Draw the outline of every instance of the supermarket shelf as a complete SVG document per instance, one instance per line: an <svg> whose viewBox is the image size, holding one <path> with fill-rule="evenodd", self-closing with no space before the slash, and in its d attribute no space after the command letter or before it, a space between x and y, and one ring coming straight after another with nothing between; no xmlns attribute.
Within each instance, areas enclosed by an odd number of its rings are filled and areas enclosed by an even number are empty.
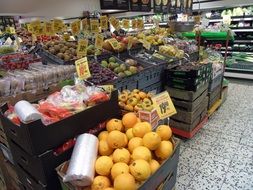
<svg viewBox="0 0 253 190"><path fill-rule="evenodd" d="M234 43L253 43L253 40L234 40Z"/></svg>
<svg viewBox="0 0 253 190"><path fill-rule="evenodd" d="M243 51L238 51L228 50L228 53L231 53L229 54L234 53L242 53L243 52L250 55L253 55L253 52L247 51L245 51L241 50ZM225 51L221 51L221 53L225 53Z"/></svg>
<svg viewBox="0 0 253 190"><path fill-rule="evenodd" d="M228 72L226 71L224 75L225 77L230 78L242 79L253 80L253 74L239 73L232 72Z"/></svg>
<svg viewBox="0 0 253 190"><path fill-rule="evenodd" d="M232 29L232 31L237 32L253 32L253 28L249 29Z"/></svg>
<svg viewBox="0 0 253 190"><path fill-rule="evenodd" d="M239 16L237 17L231 17L232 21L253 21L253 16ZM209 22L222 22L223 20L221 17L220 18L210 19Z"/></svg>

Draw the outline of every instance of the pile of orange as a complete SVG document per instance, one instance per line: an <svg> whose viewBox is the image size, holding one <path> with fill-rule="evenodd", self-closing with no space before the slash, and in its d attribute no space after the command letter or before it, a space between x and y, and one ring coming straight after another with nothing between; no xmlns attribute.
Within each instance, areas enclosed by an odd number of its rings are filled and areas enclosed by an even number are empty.
<svg viewBox="0 0 253 190"><path fill-rule="evenodd" d="M141 122L133 112L129 112L123 116L122 120L116 119L112 119L106 123L106 129L108 130L102 132L98 135L99 143L99 153L95 165L96 177L95 177L91 187L92 190L134 190L141 186L145 180L151 176L160 166L163 162L171 156L173 152L173 145L171 141L172 136L172 132L169 126L163 125L158 126L155 132L152 132L151 125L147 122Z"/></svg>

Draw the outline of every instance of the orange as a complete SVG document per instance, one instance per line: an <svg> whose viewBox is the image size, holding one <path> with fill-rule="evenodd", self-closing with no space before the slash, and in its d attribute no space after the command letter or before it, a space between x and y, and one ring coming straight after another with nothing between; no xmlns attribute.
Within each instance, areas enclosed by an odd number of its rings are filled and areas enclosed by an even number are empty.
<svg viewBox="0 0 253 190"><path fill-rule="evenodd" d="M130 112L126 114L125 114L122 119L122 122L126 129L132 128L137 122L138 120L136 119L138 119L136 115L134 114L136 113Z"/></svg>
<svg viewBox="0 0 253 190"><path fill-rule="evenodd" d="M134 177L137 181L143 181L147 179L151 174L151 171L149 163L145 160L139 159L140 160L135 160L130 166L130 172Z"/></svg>
<svg viewBox="0 0 253 190"><path fill-rule="evenodd" d="M161 142L161 137L155 132L148 132L150 133L146 133L143 138L143 142L144 146L150 149L150 150L154 150L158 147Z"/></svg>
<svg viewBox="0 0 253 190"><path fill-rule="evenodd" d="M91 190L102 190L106 189L106 188L111 186L111 182L110 182L109 178L108 178L104 176L96 176L93 181L91 186Z"/></svg>
<svg viewBox="0 0 253 190"><path fill-rule="evenodd" d="M172 136L172 132L171 128L167 125L161 125L157 127L156 132L161 138L161 140L169 140Z"/></svg>
<svg viewBox="0 0 253 190"><path fill-rule="evenodd" d="M144 159L142 160L150 161L152 157L151 152L147 147L143 146L139 146L137 147L133 150L132 157L133 160Z"/></svg>
<svg viewBox="0 0 253 190"><path fill-rule="evenodd" d="M113 153L113 149L110 147L109 146L106 140L102 140L98 142L100 143L99 144L98 151L99 149L99 154L103 156L108 156L112 154Z"/></svg>
<svg viewBox="0 0 253 190"><path fill-rule="evenodd" d="M111 131L108 136L107 138L107 142L110 147L114 149L119 148L125 147L127 144L127 138L125 134L119 131Z"/></svg>
<svg viewBox="0 0 253 190"><path fill-rule="evenodd" d="M103 140L107 140L107 139L109 132L107 131L103 131L99 133L98 137L99 141Z"/></svg>
<svg viewBox="0 0 253 190"><path fill-rule="evenodd" d="M113 119L109 120L106 124L106 128L108 132L110 132L114 130L123 131L123 125L121 120L117 119Z"/></svg>
<svg viewBox="0 0 253 190"><path fill-rule="evenodd" d="M152 175L154 172L155 174L155 172L160 166L159 162L153 159L149 162L149 163L151 170Z"/></svg>
<svg viewBox="0 0 253 190"><path fill-rule="evenodd" d="M106 176L110 174L110 171L113 165L113 163L110 157L106 156L102 156L98 158L95 163L95 169L96 173L98 173L100 175Z"/></svg>
<svg viewBox="0 0 253 190"><path fill-rule="evenodd" d="M141 138L147 133L152 131L152 129L151 125L147 122L139 122L141 123L136 123L133 128L133 132L132 130L134 136L136 137L140 137Z"/></svg>
<svg viewBox="0 0 253 190"><path fill-rule="evenodd" d="M123 173L125 174L121 174L116 177L114 181L114 189L117 190L136 190L136 186L134 177L131 174L127 173Z"/></svg>
<svg viewBox="0 0 253 190"><path fill-rule="evenodd" d="M119 162L115 164L114 164L111 170L111 175L114 180L118 175L125 173L129 173L129 166L125 163Z"/></svg>
<svg viewBox="0 0 253 190"><path fill-rule="evenodd" d="M143 145L142 138L138 137L135 137L131 139L128 144L128 150L132 153L135 148L139 146L142 146Z"/></svg>
<svg viewBox="0 0 253 190"><path fill-rule="evenodd" d="M124 148L118 148L120 149L116 149L113 153L113 159L114 163L120 162L124 162L124 163L128 164L130 160L130 154L128 150Z"/></svg>
<svg viewBox="0 0 253 190"><path fill-rule="evenodd" d="M159 158L163 160L168 158L172 155L173 151L173 144L169 141L162 141L158 147L155 151L155 155Z"/></svg>

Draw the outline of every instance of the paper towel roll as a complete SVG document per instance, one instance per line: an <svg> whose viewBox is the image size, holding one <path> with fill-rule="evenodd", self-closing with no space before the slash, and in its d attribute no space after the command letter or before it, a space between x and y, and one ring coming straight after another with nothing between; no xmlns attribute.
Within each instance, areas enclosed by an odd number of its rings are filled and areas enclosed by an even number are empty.
<svg viewBox="0 0 253 190"><path fill-rule="evenodd" d="M39 111L31 104L23 99L15 104L14 109L15 113L17 114L21 121L25 123L41 119L41 115Z"/></svg>
<svg viewBox="0 0 253 190"><path fill-rule="evenodd" d="M95 136L91 134L86 133L79 136L78 137L72 154L68 169L65 176L63 177L63 181L66 182L70 182L74 185L78 186L82 186L82 187L91 185L92 182L94 178L95 170L95 162L97 157L98 149L98 138Z"/></svg>

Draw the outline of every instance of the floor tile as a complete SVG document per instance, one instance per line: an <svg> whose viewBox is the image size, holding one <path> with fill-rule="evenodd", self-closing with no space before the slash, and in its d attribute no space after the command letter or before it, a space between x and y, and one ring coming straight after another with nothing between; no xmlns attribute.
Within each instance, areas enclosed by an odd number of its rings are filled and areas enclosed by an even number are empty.
<svg viewBox="0 0 253 190"><path fill-rule="evenodd" d="M229 159L219 156L213 154L209 154L205 157L204 162L212 163L217 164L215 163L220 163L225 165L230 166L231 162L231 159Z"/></svg>
<svg viewBox="0 0 253 190"><path fill-rule="evenodd" d="M201 173L202 172L197 172L187 188L187 190L217 190L221 188L222 187L223 179L216 177L215 177Z"/></svg>
<svg viewBox="0 0 253 190"><path fill-rule="evenodd" d="M235 155L235 156L231 162L231 163L230 167L236 169L240 170L252 175L252 179L253 177L253 158L250 158L244 157L240 155Z"/></svg>
<svg viewBox="0 0 253 190"><path fill-rule="evenodd" d="M185 186L182 184L178 182L176 182L175 189L176 190L186 190L187 189L186 186Z"/></svg>
<svg viewBox="0 0 253 190"><path fill-rule="evenodd" d="M187 149L180 155L179 160L179 162L186 166L191 168L196 169L202 164L204 157L205 159L206 154L205 152L199 151L192 149Z"/></svg>
<svg viewBox="0 0 253 190"><path fill-rule="evenodd" d="M238 188L233 185L225 183L223 183L221 189L222 190L243 190L239 188Z"/></svg>
<svg viewBox="0 0 253 190"><path fill-rule="evenodd" d="M234 186L237 188L242 189L244 190L245 188L250 186L253 185L252 175L249 174L239 169L230 168L227 173L225 178L224 183L233 185Z"/></svg>
<svg viewBox="0 0 253 190"><path fill-rule="evenodd" d="M186 165L182 163L178 165L177 179L178 179L177 181L182 184L186 186L187 186L193 177L196 172L196 170L192 168L191 168Z"/></svg>

